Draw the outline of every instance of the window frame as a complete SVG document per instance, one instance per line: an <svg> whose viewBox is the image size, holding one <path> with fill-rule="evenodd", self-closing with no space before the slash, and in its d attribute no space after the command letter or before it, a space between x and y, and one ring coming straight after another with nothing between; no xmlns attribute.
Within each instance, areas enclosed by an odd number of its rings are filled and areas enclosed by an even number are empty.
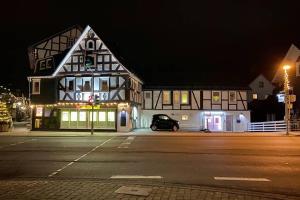
<svg viewBox="0 0 300 200"><path fill-rule="evenodd" d="M222 96L220 95L222 95L221 91L219 91L213 90L215 91L211 91L211 100L212 104L221 104L222 102ZM215 99L214 101L214 93L218 93L219 95L218 94L219 98L217 101Z"/></svg>
<svg viewBox="0 0 300 200"><path fill-rule="evenodd" d="M171 99L172 95L172 91L168 90L163 90L162 93L162 104L165 105L171 105L172 103L172 97ZM165 94L164 96L165 91L166 93L170 93L168 95L169 99L168 97L168 102L165 102Z"/></svg>
<svg viewBox="0 0 300 200"><path fill-rule="evenodd" d="M41 80L42 79L32 79L32 90L31 94L40 94ZM38 83L38 90L39 91L35 90L35 84Z"/></svg>
<svg viewBox="0 0 300 200"><path fill-rule="evenodd" d="M180 91L180 104L183 105L190 105L190 91L188 90L182 90L184 91ZM187 94L187 102L186 103L182 103L182 97L183 95L181 94L186 92Z"/></svg>
<svg viewBox="0 0 300 200"><path fill-rule="evenodd" d="M236 104L237 102L237 91L229 91L228 96L229 105L230 104ZM230 93L234 93L235 97L234 101L233 99L232 101L231 98Z"/></svg>
<svg viewBox="0 0 300 200"><path fill-rule="evenodd" d="M263 81L259 81L258 84L259 89L260 88L264 88L264 82Z"/></svg>

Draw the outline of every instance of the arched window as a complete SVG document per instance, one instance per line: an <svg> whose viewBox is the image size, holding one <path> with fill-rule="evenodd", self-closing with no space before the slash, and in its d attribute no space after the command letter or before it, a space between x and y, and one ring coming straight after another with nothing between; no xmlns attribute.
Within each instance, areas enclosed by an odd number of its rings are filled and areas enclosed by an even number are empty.
<svg viewBox="0 0 300 200"><path fill-rule="evenodd" d="M94 41L90 40L87 42L87 49L90 50L94 50Z"/></svg>

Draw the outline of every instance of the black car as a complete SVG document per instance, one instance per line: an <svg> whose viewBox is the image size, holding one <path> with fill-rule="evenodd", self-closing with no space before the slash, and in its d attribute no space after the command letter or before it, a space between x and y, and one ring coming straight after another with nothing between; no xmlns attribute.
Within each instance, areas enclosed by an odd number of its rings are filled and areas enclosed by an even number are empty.
<svg viewBox="0 0 300 200"><path fill-rule="evenodd" d="M179 122L171 118L167 115L163 114L155 114L154 116L153 114L152 122L150 126L150 128L154 131L158 130L159 129L166 129L176 131L179 129Z"/></svg>

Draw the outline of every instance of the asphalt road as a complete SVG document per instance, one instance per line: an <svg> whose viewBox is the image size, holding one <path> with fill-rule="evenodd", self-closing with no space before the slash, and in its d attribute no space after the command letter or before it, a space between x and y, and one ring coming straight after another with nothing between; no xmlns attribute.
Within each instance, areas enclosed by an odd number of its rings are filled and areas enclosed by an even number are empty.
<svg viewBox="0 0 300 200"><path fill-rule="evenodd" d="M174 183L203 185L220 187L235 188L251 191L259 191L295 195L300 196L300 137L205 137L201 136L197 137L185 136L181 137L163 136L139 136L99 137L92 136L88 137L0 137L0 179L32 178L63 179L85 178L90 179L110 179L114 176L130 176L125 179L133 179L136 175L143 176L143 181L154 181Z"/></svg>

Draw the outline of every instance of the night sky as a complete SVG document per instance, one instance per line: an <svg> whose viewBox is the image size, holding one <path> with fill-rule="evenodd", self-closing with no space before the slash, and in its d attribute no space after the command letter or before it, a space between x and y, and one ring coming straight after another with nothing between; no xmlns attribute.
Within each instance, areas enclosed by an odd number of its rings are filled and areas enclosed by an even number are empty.
<svg viewBox="0 0 300 200"><path fill-rule="evenodd" d="M158 1L152 0L144 1L140 0L132 1L128 0L112 1L63 1L46 0L32 1L23 1L12 1L8 4L2 5L0 14L2 43L1 54L1 84L13 88L20 88L26 92L27 86L26 76L30 73L27 52L27 47L34 43L76 24L85 27L88 23L123 64L139 76L148 85L236 85L240 86L248 83L260 73L271 79L292 42L300 45L300 1L280 0L282 1L256 0L199 1L179 0Z"/></svg>

